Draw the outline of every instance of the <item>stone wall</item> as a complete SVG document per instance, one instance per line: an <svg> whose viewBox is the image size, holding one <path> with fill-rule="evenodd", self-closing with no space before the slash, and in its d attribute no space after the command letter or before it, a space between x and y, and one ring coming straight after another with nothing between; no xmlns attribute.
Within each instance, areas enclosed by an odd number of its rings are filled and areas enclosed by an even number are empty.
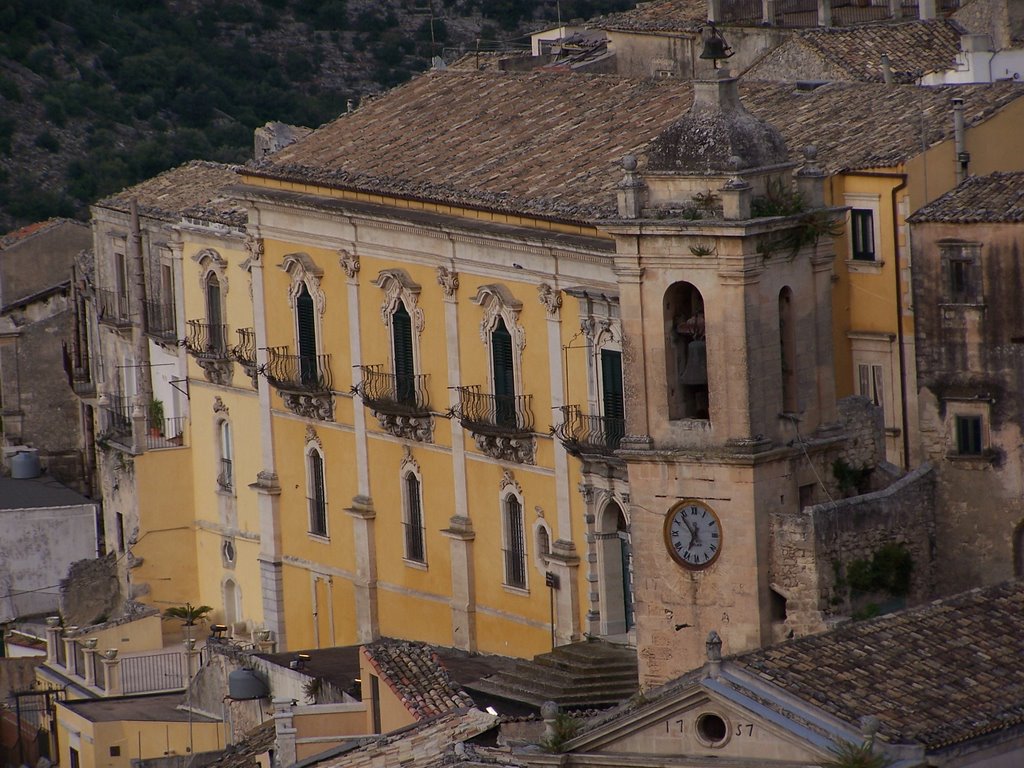
<svg viewBox="0 0 1024 768"><path fill-rule="evenodd" d="M978 34L988 34L992 36L996 51L1011 46L1011 32L1007 16L1007 8L1014 4L1009 0L975 0L963 5L952 17L955 21L963 26L969 33Z"/></svg>
<svg viewBox="0 0 1024 768"><path fill-rule="evenodd" d="M80 560L72 563L65 578L60 585L60 600L61 612L67 625L90 626L101 623L107 619L120 615L124 602L117 576L116 554L111 553L102 558Z"/></svg>
<svg viewBox="0 0 1024 768"><path fill-rule="evenodd" d="M914 565L908 604L919 603L933 596L935 577L933 554L935 531L935 475L929 463L880 491L808 507L795 514L777 513L772 522L771 576L773 589L786 599L785 630L799 635L823 630L830 620L849 613L848 595L843 585L849 565L856 560L868 560L885 544L900 543L909 551Z"/></svg>
<svg viewBox="0 0 1024 768"><path fill-rule="evenodd" d="M33 657L9 658L0 659L0 701L6 702L12 692L28 690L34 686L36 668L46 661L44 656L35 656Z"/></svg>

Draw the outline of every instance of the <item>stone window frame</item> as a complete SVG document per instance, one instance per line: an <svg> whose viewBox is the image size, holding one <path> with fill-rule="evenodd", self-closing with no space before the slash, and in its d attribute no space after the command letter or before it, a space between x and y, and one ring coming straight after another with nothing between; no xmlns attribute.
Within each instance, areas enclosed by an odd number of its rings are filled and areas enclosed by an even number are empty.
<svg viewBox="0 0 1024 768"><path fill-rule="evenodd" d="M402 499L403 549L403 562L410 567L424 570L428 568L423 480L422 471L418 463L407 448L406 453L399 470L399 481ZM409 553L407 533L407 527L411 525L411 515L412 507L409 495L408 480L410 476L416 478L419 497L419 523L422 551L422 559L411 558Z"/></svg>
<svg viewBox="0 0 1024 768"><path fill-rule="evenodd" d="M991 439L991 401L973 398L965 399L946 399L946 438L947 444L946 459L952 461L965 468L988 468L993 458ZM967 419L980 424L980 444L977 451L961 452L959 431Z"/></svg>
<svg viewBox="0 0 1024 768"><path fill-rule="evenodd" d="M395 268L381 271L372 283L385 293L381 306L381 319L387 329L390 346L387 357L388 367L393 374L398 373L394 369L394 340L393 317L400 303L410 315L412 328L413 368L416 375L421 373L420 341L425 325L425 315L423 309L417 306L422 287L412 279L404 269Z"/></svg>
<svg viewBox="0 0 1024 768"><path fill-rule="evenodd" d="M295 344L295 354L299 353L300 328L298 323L297 300L304 284L313 302L314 310L316 354L322 356L324 339L323 324L326 308L326 295L322 287L323 269L318 266L309 254L302 252L285 254L278 267L288 275L290 279L287 294L287 298L293 321L293 336Z"/></svg>
<svg viewBox="0 0 1024 768"><path fill-rule="evenodd" d="M488 364L488 387L493 395L495 376L492 345L492 334L496 327L499 318L503 320L512 340L513 366L513 378L516 397L524 395L522 376L522 358L526 343L525 330L519 322L519 317L523 304L503 284L488 284L480 287L471 301L482 308L483 314L480 323L480 336L485 347Z"/></svg>
<svg viewBox="0 0 1024 768"><path fill-rule="evenodd" d="M214 424L217 453L216 480L218 492L236 497L237 485L235 481L236 468L234 464L234 432L230 417L226 411L215 413ZM228 477L224 480L224 475L229 473ZM225 443L225 433L228 437Z"/></svg>
<svg viewBox="0 0 1024 768"><path fill-rule="evenodd" d="M860 366L867 366L872 369L876 366L881 368L882 388L882 403L879 404L883 411L884 428L887 434L892 435L900 434L902 430L901 404L898 396L899 386L898 378L894 376L894 371L898 370L898 353L895 334L886 332L854 331L847 332L851 354L851 382L852 390L855 394L871 398L861 392ZM874 388L874 371L869 369L870 384Z"/></svg>
<svg viewBox="0 0 1024 768"><path fill-rule="evenodd" d="M880 274L885 263L882 257L881 206L881 196L877 194L861 193L845 193L844 198L844 203L849 209L846 213L846 237L847 255L846 264L849 272L857 273ZM860 210L867 211L871 214L872 222L872 234L874 241L874 259L854 259L853 226L852 228L853 210Z"/></svg>
<svg viewBox="0 0 1024 768"><path fill-rule="evenodd" d="M622 339L621 318L611 309L618 306L618 302L603 297L606 311L603 315L595 315L592 309L581 317L581 330L587 340L588 352L588 409L591 414L605 416L603 382L601 363L602 352L606 350L622 353ZM581 302L581 312L583 312L583 302Z"/></svg>
<svg viewBox="0 0 1024 768"><path fill-rule="evenodd" d="M978 305L984 303L984 290L981 268L981 243L957 239L943 239L936 243L939 254L941 295L943 304L962 305ZM962 290L954 290L954 280L957 273L964 280L965 284Z"/></svg>
<svg viewBox="0 0 1024 768"><path fill-rule="evenodd" d="M538 571L542 574L546 573L552 551L554 536L550 525L542 516L543 512L539 507L535 510L538 515L532 526L532 536L534 544L533 562Z"/></svg>
<svg viewBox="0 0 1024 768"><path fill-rule="evenodd" d="M220 305L220 316L225 323L227 319L227 295L229 290L228 263L219 252L212 248L204 248L192 256L192 260L198 265L199 283L200 294L203 298L204 312L208 322L210 313L207 303L207 282L211 273L215 276L218 282ZM229 340L225 339L225 345Z"/></svg>
<svg viewBox="0 0 1024 768"><path fill-rule="evenodd" d="M509 471L504 471L499 494L499 503L501 527L502 562L502 586L506 592L523 595L529 594L529 546L525 516L525 504L522 488ZM509 556L512 551L510 537L512 527L509 517L509 499L517 501L522 549L520 565L523 577L521 586L508 583L509 565Z"/></svg>
<svg viewBox="0 0 1024 768"><path fill-rule="evenodd" d="M327 490L327 478L325 454L322 442L313 428L307 428L306 443L304 449L304 463L306 478L307 533L310 538L317 540L326 541L330 539L329 510L329 502ZM314 530L314 501L316 500L312 467L312 458L315 454L319 458L321 467L320 490L323 501L323 532Z"/></svg>

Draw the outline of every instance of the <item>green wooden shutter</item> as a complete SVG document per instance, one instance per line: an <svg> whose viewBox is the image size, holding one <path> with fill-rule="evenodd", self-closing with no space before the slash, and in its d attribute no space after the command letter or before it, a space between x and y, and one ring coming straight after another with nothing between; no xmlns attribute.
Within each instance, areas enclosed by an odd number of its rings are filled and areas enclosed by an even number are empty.
<svg viewBox="0 0 1024 768"><path fill-rule="evenodd" d="M221 296L219 282L215 274L211 273L207 276L206 285L207 319L209 331L209 343L212 351L221 351L224 347L223 329L222 325Z"/></svg>
<svg viewBox="0 0 1024 768"><path fill-rule="evenodd" d="M311 385L315 383L317 378L316 353L316 333L315 312L313 300L304 284L296 300L296 309L298 336L298 348L300 381L305 385Z"/></svg>
<svg viewBox="0 0 1024 768"><path fill-rule="evenodd" d="M504 426L515 426L515 388L512 338L503 320L499 318L498 322L491 335L493 375L493 390L497 424Z"/></svg>
<svg viewBox="0 0 1024 768"><path fill-rule="evenodd" d="M624 433L624 402L621 352L612 350L601 350L601 365L603 408L606 444L611 448L617 448Z"/></svg>
<svg viewBox="0 0 1024 768"><path fill-rule="evenodd" d="M411 321L411 317L403 304L399 303L392 316L392 340L394 367L394 372L396 379L396 397L399 402L409 404L415 403L415 375Z"/></svg>

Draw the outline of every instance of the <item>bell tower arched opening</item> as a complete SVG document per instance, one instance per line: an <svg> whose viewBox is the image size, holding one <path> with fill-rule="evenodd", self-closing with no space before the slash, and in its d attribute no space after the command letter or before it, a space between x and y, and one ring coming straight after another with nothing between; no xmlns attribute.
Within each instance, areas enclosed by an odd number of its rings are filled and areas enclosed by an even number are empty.
<svg viewBox="0 0 1024 768"><path fill-rule="evenodd" d="M669 419L709 419L709 396L704 304L703 297L695 286L686 282L676 282L668 288L664 297L664 315L666 350L666 385Z"/></svg>

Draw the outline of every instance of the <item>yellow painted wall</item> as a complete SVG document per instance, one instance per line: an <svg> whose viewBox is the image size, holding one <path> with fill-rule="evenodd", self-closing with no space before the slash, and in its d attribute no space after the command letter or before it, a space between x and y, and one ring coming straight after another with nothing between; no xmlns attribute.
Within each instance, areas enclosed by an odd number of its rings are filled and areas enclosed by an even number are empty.
<svg viewBox="0 0 1024 768"><path fill-rule="evenodd" d="M188 722L164 722L142 721L92 722L58 704L57 713L57 726L61 765L70 765L70 748L74 735L78 735L81 768L130 768L132 760L162 757L168 754L186 755L189 746L190 730ZM224 748L223 725L218 722L193 722L191 726L191 742L193 752L213 751ZM120 747L120 756L110 755L110 747Z"/></svg>
<svg viewBox="0 0 1024 768"><path fill-rule="evenodd" d="M163 648L162 631L163 622L160 615L153 615L136 619L125 623L95 631L91 631L81 636L80 641L89 638L98 638L97 649L102 650L116 647L121 653L149 650L157 650Z"/></svg>

